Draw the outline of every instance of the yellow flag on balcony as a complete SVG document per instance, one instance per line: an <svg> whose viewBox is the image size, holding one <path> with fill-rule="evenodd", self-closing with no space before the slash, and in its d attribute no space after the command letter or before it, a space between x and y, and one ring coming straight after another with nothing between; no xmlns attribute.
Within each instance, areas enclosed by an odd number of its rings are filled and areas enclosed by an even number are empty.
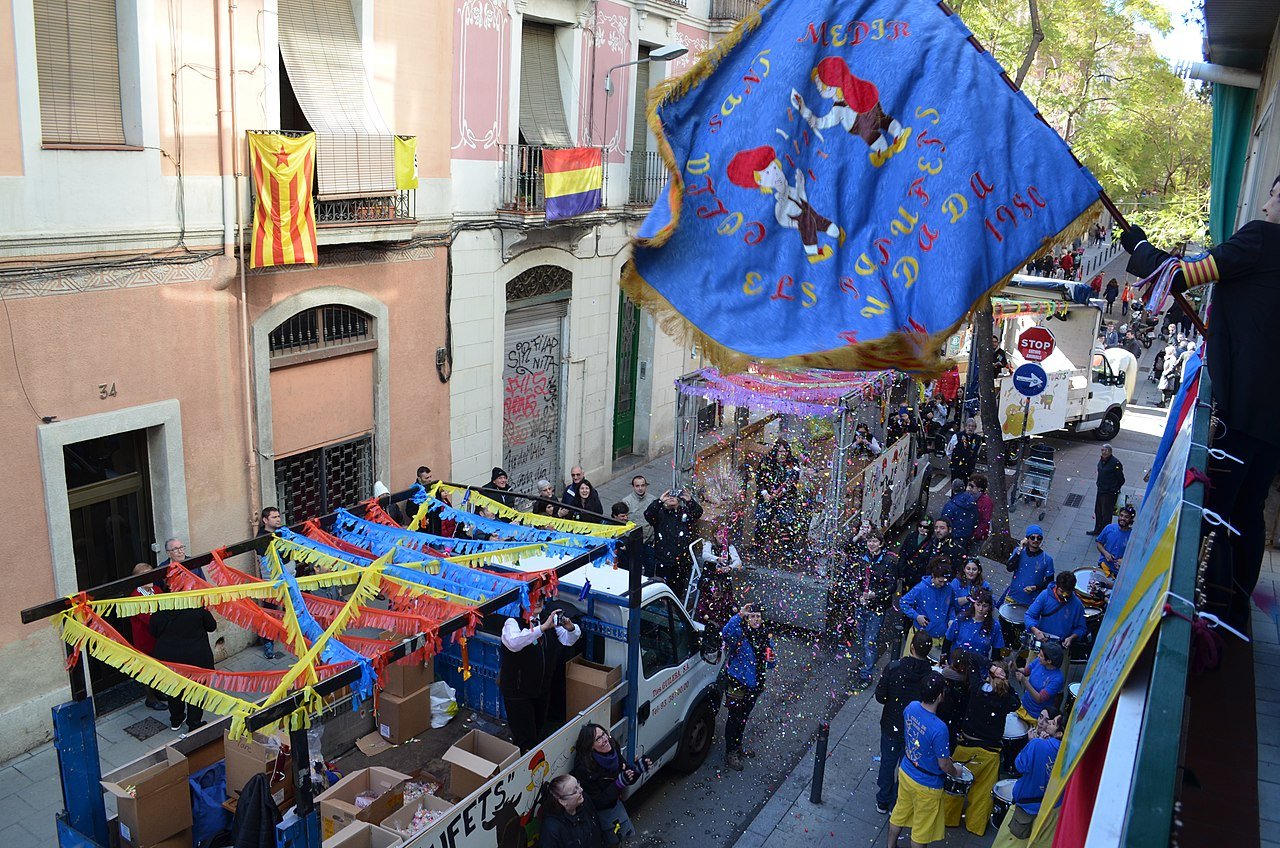
<svg viewBox="0 0 1280 848"><path fill-rule="evenodd" d="M295 264L315 264L317 260L316 231L313 195L315 150L315 133L310 133L296 138L274 133L251 133L247 133L256 198L254 206L252 243L250 267L255 268Z"/></svg>
<svg viewBox="0 0 1280 848"><path fill-rule="evenodd" d="M394 160L396 184L397 190L410 190L419 188L419 180L416 154L417 136L394 136Z"/></svg>

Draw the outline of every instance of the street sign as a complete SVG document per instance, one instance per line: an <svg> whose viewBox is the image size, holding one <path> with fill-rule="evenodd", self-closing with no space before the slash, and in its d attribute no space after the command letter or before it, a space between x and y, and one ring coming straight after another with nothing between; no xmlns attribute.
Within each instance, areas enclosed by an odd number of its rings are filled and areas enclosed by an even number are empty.
<svg viewBox="0 0 1280 848"><path fill-rule="evenodd" d="M1017 342L1018 351L1026 362L1041 362L1052 354L1056 346L1056 341L1052 332L1043 326L1035 326L1029 328L1019 335Z"/></svg>
<svg viewBox="0 0 1280 848"><path fill-rule="evenodd" d="M1028 362L1016 369L1012 378L1014 386L1018 393L1028 398L1036 397L1043 393L1048 383L1048 376L1045 370L1037 364Z"/></svg>

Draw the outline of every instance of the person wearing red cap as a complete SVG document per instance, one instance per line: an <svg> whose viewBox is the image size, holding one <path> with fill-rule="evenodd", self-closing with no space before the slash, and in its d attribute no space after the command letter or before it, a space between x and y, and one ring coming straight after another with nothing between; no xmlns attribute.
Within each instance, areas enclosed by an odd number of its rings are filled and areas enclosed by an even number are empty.
<svg viewBox="0 0 1280 848"><path fill-rule="evenodd" d="M767 145L736 153L727 166L727 176L733 184L746 189L755 189L775 196L775 218L782 227L798 230L804 251L811 264L821 262L834 256L834 250L829 244L819 245L819 234L825 234L842 245L845 239L845 231L827 218L819 214L808 202L803 171L797 167L794 174L795 186L788 183L774 148Z"/></svg>
<svg viewBox="0 0 1280 848"><path fill-rule="evenodd" d="M849 134L861 138L869 147L869 157L873 166L879 168L895 154L903 150L912 131L883 110L878 89L875 84L854 75L844 60L837 56L829 56L820 61L811 74L822 98L833 101L833 106L825 116L818 117L808 108L799 92L793 90L791 102L811 128L818 131L839 125Z"/></svg>

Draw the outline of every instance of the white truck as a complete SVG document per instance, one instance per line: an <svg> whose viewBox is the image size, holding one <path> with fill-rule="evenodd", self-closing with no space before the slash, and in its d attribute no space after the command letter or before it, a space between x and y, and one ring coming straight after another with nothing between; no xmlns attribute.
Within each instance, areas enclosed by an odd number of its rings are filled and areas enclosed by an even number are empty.
<svg viewBox="0 0 1280 848"><path fill-rule="evenodd" d="M1048 374L1048 386L1040 396L1031 399L1029 411L1024 397L1015 390L1009 375L997 380L1000 392L999 409L1003 439L1063 430L1078 432L1091 431L1097 440L1108 441L1117 435L1136 381L1137 365L1131 354L1118 348L1104 350L1097 340L1104 317L1101 308L1094 304L1063 303L1058 296L1055 308L1046 314L1033 311L1008 318L996 324L1001 346L1007 353L1014 369L1025 362L1017 352L1017 339L1023 331L1033 326L1043 326L1053 333L1056 343L1055 351L1040 364ZM1017 302L1042 303L1052 296L1048 289L1062 281L1017 275L1000 297Z"/></svg>
<svg viewBox="0 0 1280 848"><path fill-rule="evenodd" d="M692 620L665 582L646 579L642 586L639 612L633 619L627 602L629 571L591 564L561 577L559 599L579 608L585 654L594 661L622 668L622 683L545 740L452 807L443 817L405 844L417 848L525 848L537 828L535 813L539 790L545 781L572 769L574 745L581 727L590 721L609 727L622 745L654 763L628 791L633 792L666 765L686 773L698 769L711 750L720 695L715 686L721 658L701 653L703 625ZM626 698L629 673L636 661L637 699ZM547 567L549 562L526 558L518 567L531 571ZM636 734L632 747L629 735L633 726ZM591 591L583 592L588 579Z"/></svg>

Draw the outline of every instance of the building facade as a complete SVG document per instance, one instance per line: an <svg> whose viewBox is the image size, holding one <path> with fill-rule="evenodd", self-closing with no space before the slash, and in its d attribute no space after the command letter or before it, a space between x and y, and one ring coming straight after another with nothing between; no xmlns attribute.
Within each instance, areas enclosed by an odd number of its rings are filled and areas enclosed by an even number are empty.
<svg viewBox="0 0 1280 848"><path fill-rule="evenodd" d="M0 606L0 759L24 750L50 736L49 707L68 696L63 649L49 622L22 626L19 610L127 575L135 564L162 561L167 538L180 539L192 555L250 537L262 506L278 504L291 520L370 496L375 479L402 489L420 463L450 475L449 388L443 370L451 202L449 108L452 43L446 22L453 8L440 0L256 0L235 4L182 0L4 0L0 7L0 343L0 433L10 481L1 497L10 519L0 545L9 588ZM250 270L240 265L241 235L249 239L252 182L247 173L245 132L317 130L317 265ZM399 191L388 178L394 134L417 137L418 189ZM109 709L121 678L94 662L90 678L100 709ZM214 638L219 658L247 643L245 632L224 623Z"/></svg>

